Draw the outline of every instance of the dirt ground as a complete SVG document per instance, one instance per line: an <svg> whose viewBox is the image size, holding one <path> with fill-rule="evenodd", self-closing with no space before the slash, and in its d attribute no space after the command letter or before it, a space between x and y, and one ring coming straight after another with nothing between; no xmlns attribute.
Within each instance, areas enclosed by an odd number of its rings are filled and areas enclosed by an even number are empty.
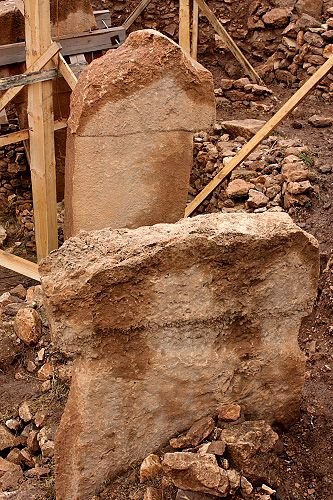
<svg viewBox="0 0 333 500"><path fill-rule="evenodd" d="M333 105L325 102L318 96L313 95L308 98L278 130L278 134L288 138L300 139L305 145L309 146L319 178L320 192L310 208L294 210L291 216L304 229L319 239L321 255L321 277L317 300L312 315L303 322L299 339L301 347L307 357L306 380L299 421L289 430L278 429L284 445L284 451L281 457L281 485L275 498L282 500L300 500L306 498L321 500L333 500L333 390L333 310L333 259L332 244L333 196L332 187L333 173L321 174L318 167L325 165L333 166L332 152L333 146L332 128L318 129L311 127L306 120L315 113L333 116ZM65 390L58 393L56 389L48 396L36 394L36 386L33 377L22 380L15 380L14 375L22 361L18 361L18 365L6 376L0 373L0 397L1 419L16 409L23 399L32 397L37 407L43 406L49 409L50 422L53 426L58 423L65 400ZM267 120L273 113L292 94L291 90L273 87L274 92L278 99L269 113L252 110L239 103L233 103L218 111L218 119L258 118ZM107 488L101 498L115 499L119 500L132 498L131 494L140 490L137 480L137 470L133 469L120 481ZM0 293L6 291L21 282L26 286L30 283L18 275L0 267ZM52 498L50 486L44 484L45 492L41 498ZM292 128L295 120L303 126L299 129Z"/></svg>

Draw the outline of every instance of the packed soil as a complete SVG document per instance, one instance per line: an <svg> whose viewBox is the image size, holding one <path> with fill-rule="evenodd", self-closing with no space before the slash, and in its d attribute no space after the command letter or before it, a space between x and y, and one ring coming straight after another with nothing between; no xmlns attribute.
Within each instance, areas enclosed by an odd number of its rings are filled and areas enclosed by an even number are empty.
<svg viewBox="0 0 333 500"><path fill-rule="evenodd" d="M319 95L312 95L280 126L276 133L286 138L299 139L310 148L309 162L313 160L318 174L320 193L312 198L312 207L292 209L290 215L302 228L315 236L320 243L321 261L321 276L317 299L312 315L303 322L299 338L300 345L307 358L306 371L306 379L299 420L291 429L277 429L285 446L280 461L281 484L275 498L286 500L300 500L306 498L321 500L333 500L333 471L332 467L333 451L333 370L333 318L332 314L333 294L333 281L332 277L333 265L332 239L333 199L332 185L333 173L321 174L319 168L323 165L331 165L333 170L332 150L333 142L332 128L322 129L314 128L308 124L308 118L314 114L333 116L333 104L324 102ZM0 374L0 397L1 421L16 413L20 403L26 398L34 400L34 409L48 408L49 418L48 424L57 426L67 395L66 388L55 387L49 395L38 395L34 376L19 380L15 379L15 374L19 370L22 360L18 360L16 365L6 375ZM254 118L267 120L294 91L277 86L272 88L277 99L273 103L268 111L261 108L254 110L240 103L233 103L218 110L218 120ZM145 489L138 481L138 468L134 468L125 476L108 486L100 498L122 500L134 498ZM5 292L20 282L26 286L32 283L9 271L0 268L0 292ZM48 479L48 484L41 482L39 486L43 492L39 498L53 498L53 487ZM294 129L295 121L301 128Z"/></svg>

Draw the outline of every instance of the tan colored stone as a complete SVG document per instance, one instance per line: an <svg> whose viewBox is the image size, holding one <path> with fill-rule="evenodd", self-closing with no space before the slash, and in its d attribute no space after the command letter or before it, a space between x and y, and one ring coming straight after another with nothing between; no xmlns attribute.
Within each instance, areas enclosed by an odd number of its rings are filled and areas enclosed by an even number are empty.
<svg viewBox="0 0 333 500"><path fill-rule="evenodd" d="M8 448L12 448L15 444L15 438L4 426L0 425L0 451L4 450Z"/></svg>
<svg viewBox="0 0 333 500"><path fill-rule="evenodd" d="M239 400L247 416L288 424L298 416L304 378L304 359L297 342L298 331L303 317L309 314L316 294L319 266L317 242L293 223L288 215L274 212L265 214L214 214L183 220L173 225L164 224L132 230L105 230L86 233L71 239L41 263L40 269L54 347L74 359L71 390L56 438L57 495L64 500L85 498L97 491L105 479L142 460L170 438L188 428L196 419L215 412L219 404Z"/></svg>
<svg viewBox="0 0 333 500"><path fill-rule="evenodd" d="M264 14L263 18L262 18L265 24L271 26L275 28L280 27L285 27L289 23L289 19L291 14L291 10L287 8L274 8Z"/></svg>
<svg viewBox="0 0 333 500"><path fill-rule="evenodd" d="M41 319L38 313L35 309L25 307L19 310L16 315L14 323L14 327L16 335L27 345L34 345L38 342L41 337L42 333L42 326Z"/></svg>
<svg viewBox="0 0 333 500"><path fill-rule="evenodd" d="M296 4L296 9L299 14L307 14L313 17L318 20L320 20L322 14L323 4L323 0L298 0Z"/></svg>
<svg viewBox="0 0 333 500"><path fill-rule="evenodd" d="M223 421L234 421L238 420L241 416L241 407L239 404L235 403L227 403L229 404L224 404L219 406L218 411L218 418Z"/></svg>
<svg viewBox="0 0 333 500"><path fill-rule="evenodd" d="M31 421L32 420L32 416L30 408L28 403L26 401L22 403L19 408L19 416L23 422L27 423Z"/></svg>
<svg viewBox="0 0 333 500"><path fill-rule="evenodd" d="M151 454L145 458L140 467L140 482L144 482L148 480L152 479L159 475L162 469L161 462L160 458L156 455L155 454Z"/></svg>
<svg viewBox="0 0 333 500"><path fill-rule="evenodd" d="M53 374L54 370L53 365L49 362L47 362L43 364L43 365L38 371L38 372L37 376L39 380L41 380L45 381L51 378Z"/></svg>
<svg viewBox="0 0 333 500"><path fill-rule="evenodd" d="M254 185L242 179L238 178L233 180L228 184L226 191L227 196L232 197L230 198L245 197L248 195L249 190L253 188L255 186Z"/></svg>
<svg viewBox="0 0 333 500"><path fill-rule="evenodd" d="M145 492L143 500L163 500L163 496L161 491L156 488L152 487L148 487Z"/></svg>
<svg viewBox="0 0 333 500"><path fill-rule="evenodd" d="M204 417L193 424L186 434L186 437L190 445L195 446L199 445L202 441L210 435L214 428L215 423L212 417L208 416Z"/></svg>
<svg viewBox="0 0 333 500"><path fill-rule="evenodd" d="M183 216L186 205L189 179L193 158L193 132L207 128L215 121L215 102L212 74L185 54L180 47L163 35L153 30L143 30L131 33L125 43L119 48L94 61L82 74L72 95L66 164L65 228L67 237L76 234L81 230L129 227L133 228L160 222L175 222Z"/></svg>
<svg viewBox="0 0 333 500"><path fill-rule="evenodd" d="M234 136L234 137L239 136L243 137L249 140L264 126L266 122L262 120L250 119L246 119L242 120L235 120L225 121L221 124L224 130Z"/></svg>

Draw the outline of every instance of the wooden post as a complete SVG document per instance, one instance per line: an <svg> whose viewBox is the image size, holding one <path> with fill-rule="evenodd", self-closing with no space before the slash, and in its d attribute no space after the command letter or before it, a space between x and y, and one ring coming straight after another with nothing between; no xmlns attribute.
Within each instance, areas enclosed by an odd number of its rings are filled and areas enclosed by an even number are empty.
<svg viewBox="0 0 333 500"><path fill-rule="evenodd" d="M308 95L330 72L333 67L333 56L331 56L309 79L280 109L257 133L248 143L244 145L237 155L228 163L192 201L186 208L185 213L185 217L191 215L194 211L212 192L223 180L229 174L245 160L265 138L269 136L275 129Z"/></svg>
<svg viewBox="0 0 333 500"><path fill-rule="evenodd" d="M198 4L196 0L193 0L193 4L192 23L192 40L191 55L193 59L197 60L198 39L199 29L199 8Z"/></svg>
<svg viewBox="0 0 333 500"><path fill-rule="evenodd" d="M54 139L53 96L53 81L46 81L30 85L28 89L28 112L30 147L30 162L33 196L35 231L37 254L38 262L58 246L57 215L55 156ZM25 21L26 55L27 67L31 66L48 48L51 42L50 9L49 0L25 0ZM52 62L45 65L45 69L52 69Z"/></svg>
<svg viewBox="0 0 333 500"><path fill-rule="evenodd" d="M179 0L179 44L183 50L189 54L191 53L190 29L190 0Z"/></svg>

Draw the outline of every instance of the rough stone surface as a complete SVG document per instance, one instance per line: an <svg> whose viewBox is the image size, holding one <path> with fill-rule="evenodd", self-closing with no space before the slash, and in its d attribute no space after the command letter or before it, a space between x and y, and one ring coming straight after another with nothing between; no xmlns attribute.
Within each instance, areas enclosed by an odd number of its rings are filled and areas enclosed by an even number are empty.
<svg viewBox="0 0 333 500"><path fill-rule="evenodd" d="M172 436L189 428L193 421L217 410L222 402L238 401L250 417L285 423L291 423L298 414L304 376L304 358L296 341L301 319L310 312L316 294L319 267L317 241L296 226L286 214L273 212L264 214L214 214L183 220L173 225L164 224L132 230L104 230L81 234L69 240L39 265L54 347L74 358L71 390L56 439L57 493L63 500L89 498L109 475L115 475L155 450Z"/></svg>
<svg viewBox="0 0 333 500"><path fill-rule="evenodd" d="M153 30L143 30L132 33L124 44L116 51L110 51L104 56L91 63L81 76L72 96L69 124L66 173L65 230L67 236L75 235L81 230L129 227L133 228L160 222L174 222L183 217L186 204L193 150L193 132L207 128L215 121L215 101L212 74L185 54L180 47L163 35Z"/></svg>
<svg viewBox="0 0 333 500"><path fill-rule="evenodd" d="M13 447L15 444L15 437L2 425L0 425L0 451Z"/></svg>

